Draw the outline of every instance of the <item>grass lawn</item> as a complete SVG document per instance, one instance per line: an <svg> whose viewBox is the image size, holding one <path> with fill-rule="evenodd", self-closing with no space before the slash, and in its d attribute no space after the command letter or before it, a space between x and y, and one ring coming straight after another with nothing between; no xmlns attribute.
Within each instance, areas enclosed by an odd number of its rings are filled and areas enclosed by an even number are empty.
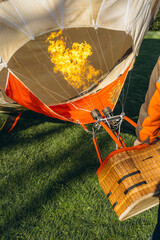
<svg viewBox="0 0 160 240"><path fill-rule="evenodd" d="M92 136L88 134L79 126L56 120L28 111L24 113L13 131L9 134L0 133L0 229L1 240L76 240L148 240L152 234L156 222L157 214L157 207L149 210L141 214L123 222L119 222L118 218L113 211L108 199L99 185L96 173L99 164L92 140ZM148 84L150 74L159 55L160 41L157 37L151 37L149 34L144 40L140 50L140 53L135 63L135 67L129 75L124 88L124 93L127 93L129 77L131 80L125 107L126 115L137 121L139 109L144 99ZM98 138L104 158L115 149L115 145L107 134L98 136ZM126 123L122 125L122 135L127 145L130 147L135 139L135 132L133 128ZM121 104L118 103L115 111L121 113ZM0 115L0 127L6 116L3 114ZM120 99L124 98L123 92Z"/></svg>

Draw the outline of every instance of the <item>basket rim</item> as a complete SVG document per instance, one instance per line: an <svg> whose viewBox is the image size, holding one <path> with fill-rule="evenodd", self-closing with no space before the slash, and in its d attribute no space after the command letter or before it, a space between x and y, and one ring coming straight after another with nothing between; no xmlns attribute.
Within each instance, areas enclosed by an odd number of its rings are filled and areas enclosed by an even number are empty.
<svg viewBox="0 0 160 240"><path fill-rule="evenodd" d="M151 146L150 144L141 144L141 145L130 147L126 147L120 148L111 152L104 160L98 169L96 173L97 173L97 175L101 172L103 168L106 164L110 158L117 154L125 151L127 152L133 150L138 150Z"/></svg>

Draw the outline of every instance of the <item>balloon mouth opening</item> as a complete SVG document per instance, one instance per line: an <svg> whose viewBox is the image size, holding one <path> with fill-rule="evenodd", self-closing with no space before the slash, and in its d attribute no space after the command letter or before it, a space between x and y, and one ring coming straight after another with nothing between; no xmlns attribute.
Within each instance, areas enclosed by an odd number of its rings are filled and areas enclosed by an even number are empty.
<svg viewBox="0 0 160 240"><path fill-rule="evenodd" d="M106 73L99 67L94 67L90 57L92 57L93 51L92 46L85 40L82 42L74 41L67 45L68 37L67 33L66 36L62 35L62 30L58 30L60 31L51 32L49 36L46 41L48 44L48 52L50 55L50 59L53 65L53 71L55 74L59 72L63 75L63 77L78 93L78 97L82 96L94 90L105 78L113 68L126 58L132 51L132 47L128 48L124 54L121 58L117 60L110 70ZM103 58L105 57L103 53ZM74 98L69 98L72 99Z"/></svg>
<svg viewBox="0 0 160 240"><path fill-rule="evenodd" d="M87 28L73 28L55 31L53 36L51 36L51 32L44 34L35 38L35 40L30 41L16 51L8 63L8 66L19 79L38 97L47 105L51 105L62 104L71 100L75 100L97 92L99 91L113 81L123 73L124 68L119 70L117 65L126 58L132 51L132 38L123 31L111 30L100 28L96 29L89 27ZM112 77L112 71L116 66L118 70L116 76Z"/></svg>

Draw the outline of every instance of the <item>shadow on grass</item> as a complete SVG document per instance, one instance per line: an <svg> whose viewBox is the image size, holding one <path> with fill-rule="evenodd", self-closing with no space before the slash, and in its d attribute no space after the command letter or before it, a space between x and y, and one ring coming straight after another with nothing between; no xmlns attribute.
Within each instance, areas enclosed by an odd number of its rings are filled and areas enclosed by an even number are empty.
<svg viewBox="0 0 160 240"><path fill-rule="evenodd" d="M76 179L81 178L84 174L92 172L96 172L99 165L95 150L93 146L91 136L89 135L84 136L84 135L83 131L79 138L78 144L76 143L71 146L66 150L66 149L49 156L47 154L47 150L43 155L43 159L41 159L41 155L34 158L34 161L30 167L26 169L22 172L21 170L11 174L5 178L5 182L2 187L1 197L5 196L6 192L10 191L13 192L13 195L17 194L22 194L22 189L29 183L30 179L34 174L34 178L38 180L39 177L42 176L49 171L53 174L53 170L58 171L59 168L61 170L51 178L48 183L43 190L36 189L37 193L33 193L32 199L28 201L19 209L13 208L13 213L9 218L5 219L4 224L2 228L2 234L10 235L14 228L18 229L23 221L27 218L29 222L29 219L36 215L36 216L40 217L40 209L50 201L56 200L61 189L63 185L63 187L67 186ZM65 169L65 162L68 156L73 160ZM21 191L16 193L12 188L13 186ZM87 144L90 142L92 144ZM14 206L14 203L11 204ZM86 138L84 141L85 136Z"/></svg>
<svg viewBox="0 0 160 240"><path fill-rule="evenodd" d="M22 130L25 130L33 126L37 126L38 125L46 122L63 124L65 123L69 125L73 123L62 121L61 120L49 117L46 116L29 110L27 110L23 112L22 115L17 123L17 124L10 134L14 132L18 132ZM8 115L6 113L6 119ZM7 134L9 133L4 133Z"/></svg>
<svg viewBox="0 0 160 240"><path fill-rule="evenodd" d="M66 126L62 125L52 129L50 129L44 132L35 134L34 135L32 134L29 136L21 136L19 139L16 133L16 135L13 134L13 135L9 137L6 135L0 136L2 141L0 148L1 150L4 147L13 147L13 150L16 146L16 145L20 144L20 147L27 146L25 145L31 143L31 141L42 141L44 139L45 141L45 137L48 137L49 135L53 137L56 133L61 134L68 128L72 128L71 127L70 125Z"/></svg>
<svg viewBox="0 0 160 240"><path fill-rule="evenodd" d="M69 122L63 122L57 119L53 119L33 112L27 111L27 112L23 114L16 126L10 133L0 132L1 143L0 148L1 149L4 147L16 147L19 143L21 147L35 140L38 141L42 141L40 140L45 139L45 137L50 135L53 136L56 134L61 134L65 129L73 127L73 124ZM48 127L49 128L42 127L37 134L36 132L35 134L34 127L41 125L42 124L43 125L45 123L53 123L53 125ZM26 131L24 134L21 134L22 131L29 129L29 128L33 128L31 129L30 133ZM19 136L20 133L21 135Z"/></svg>

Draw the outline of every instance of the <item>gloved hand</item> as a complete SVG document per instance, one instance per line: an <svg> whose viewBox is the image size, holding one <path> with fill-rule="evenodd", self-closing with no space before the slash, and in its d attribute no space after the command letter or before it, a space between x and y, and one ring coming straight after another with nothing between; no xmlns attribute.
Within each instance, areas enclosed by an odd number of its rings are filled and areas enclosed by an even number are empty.
<svg viewBox="0 0 160 240"><path fill-rule="evenodd" d="M139 145L144 143L142 142L137 139L134 141L134 146L138 146Z"/></svg>

